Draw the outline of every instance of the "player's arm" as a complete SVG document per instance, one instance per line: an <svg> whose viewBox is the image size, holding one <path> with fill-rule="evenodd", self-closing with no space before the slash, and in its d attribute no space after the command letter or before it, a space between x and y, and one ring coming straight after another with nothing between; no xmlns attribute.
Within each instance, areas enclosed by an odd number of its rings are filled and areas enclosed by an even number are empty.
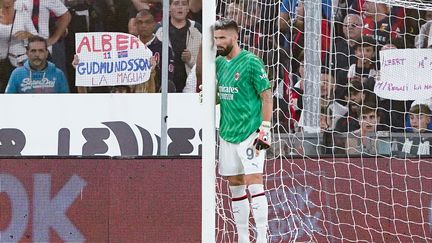
<svg viewBox="0 0 432 243"><path fill-rule="evenodd" d="M271 122L272 113L273 105L273 99L271 89L266 89L260 94L261 98L262 108L262 115L263 121L266 121Z"/></svg>
<svg viewBox="0 0 432 243"><path fill-rule="evenodd" d="M270 148L271 144L271 122L273 103L271 89L267 89L260 93L261 98L262 112L262 116L263 120L258 132L258 137L255 139L254 144L256 149L259 150L266 149Z"/></svg>
<svg viewBox="0 0 432 243"><path fill-rule="evenodd" d="M264 64L261 59L255 58L250 62L251 66L253 81L255 88L259 93L261 100L262 118L262 122L259 128L258 135L254 142L256 150L268 149L271 145L271 122L273 105L273 101L272 94L269 81L268 76L265 70Z"/></svg>

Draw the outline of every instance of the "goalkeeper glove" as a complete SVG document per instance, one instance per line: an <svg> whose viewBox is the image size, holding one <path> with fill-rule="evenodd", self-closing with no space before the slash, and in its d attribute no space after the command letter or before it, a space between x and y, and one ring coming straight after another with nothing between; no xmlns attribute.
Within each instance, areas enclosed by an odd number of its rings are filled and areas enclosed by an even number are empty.
<svg viewBox="0 0 432 243"><path fill-rule="evenodd" d="M271 123L268 121L263 121L258 131L258 135L253 144L257 150L261 150L270 148L271 144L271 133L270 135Z"/></svg>

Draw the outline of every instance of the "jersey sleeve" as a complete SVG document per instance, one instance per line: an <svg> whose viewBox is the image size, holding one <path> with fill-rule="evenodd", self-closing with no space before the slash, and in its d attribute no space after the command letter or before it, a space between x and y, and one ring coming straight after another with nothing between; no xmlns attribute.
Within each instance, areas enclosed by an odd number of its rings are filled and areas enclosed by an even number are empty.
<svg viewBox="0 0 432 243"><path fill-rule="evenodd" d="M270 88L270 84L267 73L266 73L264 65L262 61L262 60L255 56L254 55L250 61L251 78L252 84L257 92L259 94L266 90Z"/></svg>

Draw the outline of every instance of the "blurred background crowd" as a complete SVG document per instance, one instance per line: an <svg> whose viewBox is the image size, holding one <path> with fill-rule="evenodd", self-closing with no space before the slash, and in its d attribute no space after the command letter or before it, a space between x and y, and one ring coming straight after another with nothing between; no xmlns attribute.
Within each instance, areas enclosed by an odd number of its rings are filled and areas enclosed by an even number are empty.
<svg viewBox="0 0 432 243"><path fill-rule="evenodd" d="M0 92L4 93L11 72L14 68L22 66L27 59L26 50L26 41L29 37L37 35L46 39L48 43L49 55L48 60L64 72L68 81L70 92L74 93L93 92L101 93L112 92L157 92L160 88L160 65L156 66L158 70L156 77L155 89L151 91L139 88L126 86L114 87L79 88L75 86L75 70L72 64L75 52L75 33L82 32L119 32L128 33L138 36L143 42L149 46L156 58L157 64L161 64L161 42L152 38L162 39L162 0L22 0L3 0L1 4L0 17L0 58L2 62L0 73ZM186 85L186 80L194 67L197 60L201 42L202 0L170 0L170 29L169 38L170 42L169 59L169 92L195 92L196 77L190 75L190 85ZM193 75L197 72L193 71Z"/></svg>

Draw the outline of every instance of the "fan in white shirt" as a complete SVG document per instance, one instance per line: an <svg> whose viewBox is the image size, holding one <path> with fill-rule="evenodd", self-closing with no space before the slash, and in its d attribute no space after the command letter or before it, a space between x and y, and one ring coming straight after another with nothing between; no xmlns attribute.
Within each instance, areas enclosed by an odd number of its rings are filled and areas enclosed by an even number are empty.
<svg viewBox="0 0 432 243"><path fill-rule="evenodd" d="M61 0L16 0L15 4L15 8L20 11L26 11L31 17L34 25L38 33L38 35L46 39L47 39L49 47L51 53L51 46L57 42L61 38L70 22L71 18L71 15L66 7ZM52 12L59 19L57 19L54 32L50 36L49 26L50 12Z"/></svg>

